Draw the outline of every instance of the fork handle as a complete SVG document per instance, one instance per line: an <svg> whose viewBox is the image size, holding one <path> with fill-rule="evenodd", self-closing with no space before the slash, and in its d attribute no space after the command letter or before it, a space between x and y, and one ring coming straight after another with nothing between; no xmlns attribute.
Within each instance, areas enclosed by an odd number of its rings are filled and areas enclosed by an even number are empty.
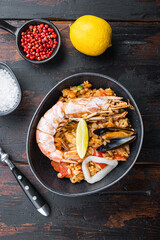
<svg viewBox="0 0 160 240"><path fill-rule="evenodd" d="M42 197L33 186L30 181L26 178L18 168L14 165L14 166L11 170L15 177L17 181L25 193L32 203L41 214L45 216L48 216L50 211L48 206L45 201Z"/></svg>

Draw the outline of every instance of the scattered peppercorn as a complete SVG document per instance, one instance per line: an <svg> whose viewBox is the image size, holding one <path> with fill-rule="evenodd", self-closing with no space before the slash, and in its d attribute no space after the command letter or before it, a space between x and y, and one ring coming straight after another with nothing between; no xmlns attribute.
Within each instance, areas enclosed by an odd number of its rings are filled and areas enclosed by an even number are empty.
<svg viewBox="0 0 160 240"><path fill-rule="evenodd" d="M31 59L32 60L36 60L40 61L46 59L50 57L54 50L57 46L58 42L57 41L57 34L53 31L55 30L51 28L46 24L40 24L38 25L30 25L28 29L24 32L21 33L21 46L23 47L23 51L26 53L26 57Z"/></svg>

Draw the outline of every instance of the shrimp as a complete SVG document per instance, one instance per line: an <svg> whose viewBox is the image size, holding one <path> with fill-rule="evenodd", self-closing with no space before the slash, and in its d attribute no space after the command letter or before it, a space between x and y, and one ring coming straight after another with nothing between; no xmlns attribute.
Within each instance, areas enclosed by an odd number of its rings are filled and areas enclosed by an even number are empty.
<svg viewBox="0 0 160 240"><path fill-rule="evenodd" d="M37 126L36 133L36 140L39 147L42 153L49 158L49 159L58 163L67 161L68 158L71 163L71 158L75 161L79 159L77 155L75 155L71 152L72 157L69 158L69 154L63 152L57 149L56 150L56 146L54 136L56 133L58 128L63 121L68 120L74 118L80 118L85 113L91 114L100 111L112 111L116 106L116 110L129 105L123 101L121 97L113 96L100 96L98 97L80 98L72 99L67 102L63 102L59 100L56 104L51 107L41 118ZM64 157L67 156L67 158Z"/></svg>
<svg viewBox="0 0 160 240"><path fill-rule="evenodd" d="M122 104L120 100L122 99L121 97L113 96L101 96L99 97L80 98L73 99L72 101L70 100L65 107L65 114L69 116L76 117L81 117L82 113L94 113L101 110L109 110L110 106L112 108L111 104L116 103ZM127 105L127 103L123 101L124 105ZM118 105L115 106L118 107ZM114 105L113 107L115 107Z"/></svg>
<svg viewBox="0 0 160 240"><path fill-rule="evenodd" d="M54 136L59 125L59 124L64 118L63 103L59 101L53 107L48 110L40 120L37 126L36 135L36 140L40 149L43 154L47 156L50 160L53 160L57 162L61 162L59 161L62 160L63 154L62 152L56 149L54 142Z"/></svg>

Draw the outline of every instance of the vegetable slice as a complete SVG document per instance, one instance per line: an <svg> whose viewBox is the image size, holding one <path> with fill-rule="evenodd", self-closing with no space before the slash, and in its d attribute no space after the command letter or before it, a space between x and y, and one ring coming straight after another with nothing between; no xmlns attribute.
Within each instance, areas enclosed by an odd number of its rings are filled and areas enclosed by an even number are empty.
<svg viewBox="0 0 160 240"><path fill-rule="evenodd" d="M114 155L115 159L120 160L126 160L126 157L125 157L121 155L118 154Z"/></svg>
<svg viewBox="0 0 160 240"><path fill-rule="evenodd" d="M84 88L80 85L77 86L77 91L79 91L83 89Z"/></svg>
<svg viewBox="0 0 160 240"><path fill-rule="evenodd" d="M116 160L107 160L107 159L94 156L90 156L86 158L82 163L82 168L85 179L88 183L92 184L101 180L102 179L118 165L118 161ZM87 164L91 161L98 163L104 163L108 165L93 176L91 178L90 174Z"/></svg>

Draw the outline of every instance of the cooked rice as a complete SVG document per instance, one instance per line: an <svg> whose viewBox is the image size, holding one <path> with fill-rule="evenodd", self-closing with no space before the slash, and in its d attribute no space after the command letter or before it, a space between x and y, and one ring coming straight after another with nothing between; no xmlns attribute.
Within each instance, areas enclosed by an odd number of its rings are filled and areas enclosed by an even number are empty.
<svg viewBox="0 0 160 240"><path fill-rule="evenodd" d="M55 135L55 142L56 148L64 152L65 159L68 163L67 167L71 182L74 183L79 182L84 179L81 163L82 161L79 157L77 153L76 144L76 130L79 118L71 119L67 115L66 118L60 125ZM131 124L126 116L128 112L126 110L122 113L119 109L117 111L116 104L112 106L116 109L108 112L104 111L100 111L99 113L85 113L81 116L86 119L88 127L89 133L89 143L87 152L85 157L90 156L95 156L96 152L96 148L103 144L106 145L110 140L103 138L93 133L93 131L99 128L112 127L131 128ZM116 96L113 90L109 88L103 89L91 89L92 85L88 81L84 81L82 85L82 90L78 91L77 86L71 87L62 91L63 95L59 100L66 102L72 99L83 97L87 97L108 96ZM124 158L116 160L125 161L129 156L130 152L128 143L122 147L120 147L114 150L106 151L105 153L101 153L101 157L111 160L115 159L115 155L119 155ZM92 176L101 170L101 166L95 163L90 162L88 167ZM61 173L58 173L57 177L61 178L62 177ZM73 161L77 156L77 162ZM73 155L75 157L72 159Z"/></svg>

